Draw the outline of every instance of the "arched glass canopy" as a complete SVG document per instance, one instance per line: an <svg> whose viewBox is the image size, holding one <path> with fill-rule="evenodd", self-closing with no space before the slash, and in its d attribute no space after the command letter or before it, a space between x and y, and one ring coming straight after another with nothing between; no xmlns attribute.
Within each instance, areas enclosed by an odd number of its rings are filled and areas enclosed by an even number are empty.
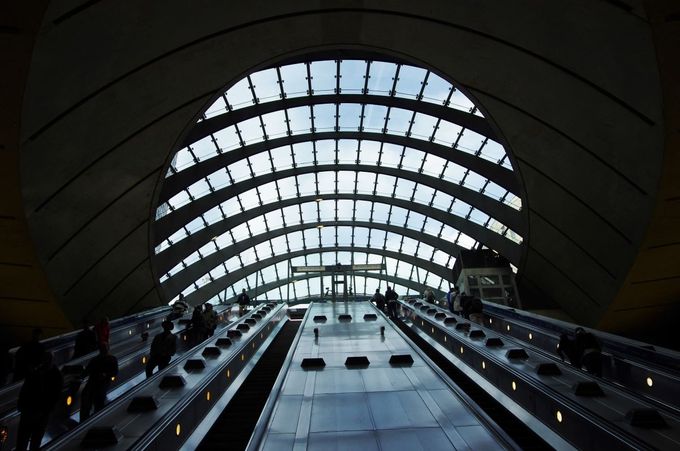
<svg viewBox="0 0 680 451"><path fill-rule="evenodd" d="M523 231L519 182L506 152L478 108L453 85L427 69L387 61L331 60L282 65L255 72L234 84L212 104L188 134L184 144L174 156L162 185L154 229L156 240L155 264L168 299L174 299L182 292L191 303L231 301L243 287L269 300L320 295L325 283L318 274L290 277L289 265L321 265L369 263L386 263L387 275L354 273L352 283L355 294L372 293L386 281L400 288L403 294L419 292L426 287L445 292L457 250L484 246L495 250L518 264Z"/></svg>

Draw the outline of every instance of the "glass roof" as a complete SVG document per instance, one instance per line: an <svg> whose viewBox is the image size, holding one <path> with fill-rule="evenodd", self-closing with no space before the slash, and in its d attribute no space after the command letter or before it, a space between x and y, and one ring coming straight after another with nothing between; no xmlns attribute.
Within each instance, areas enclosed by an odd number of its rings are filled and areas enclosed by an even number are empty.
<svg viewBox="0 0 680 451"><path fill-rule="evenodd" d="M275 249L303 249L313 253L296 258L339 261L337 253L322 252L330 246L353 247L346 260L383 257L360 252L361 248L384 249L404 254L399 260L392 259L387 273L394 277L439 289L449 282L414 265L414 256L448 269L456 262L451 250L484 246L472 232L465 234L450 225L462 221L483 227L519 245L522 241L521 231L511 229L493 216L503 206L517 212L523 207L520 197L482 174L489 163L509 172L513 168L501 144L464 126L424 113L375 101L376 96L433 104L483 118L476 106L449 82L425 69L391 62L350 60L305 62L266 69L253 73L236 83L209 106L199 122L225 117L241 109L240 119L183 147L175 154L165 179L171 181L180 176L184 187L170 189L157 210L156 219L173 220L174 232L158 237L157 258L162 258L173 246L204 229L220 231L172 255L175 260L161 278L162 285L179 274L204 269L201 276L181 289L185 296L194 293L199 303L210 299L198 289L207 284L229 280L222 297L227 299L242 286L250 290L286 279L275 275L280 264L287 268L288 260L259 269L260 252L270 258ZM306 100L311 104L277 109L263 114L247 108L288 99ZM234 255L208 268L204 267L234 243L252 242L247 254ZM451 219L443 222L412 209L395 205L391 198L435 209ZM319 278L314 282L307 279L294 282L297 298L319 293ZM378 280L368 275L355 284L357 292L373 293ZM239 215L256 208L262 213L230 227L223 226ZM419 239L384 230L388 224L425 235ZM202 213L189 216L183 212L198 200L208 200ZM379 140L381 136L398 136L412 138L407 146ZM246 266L253 273L235 282L227 275ZM476 166L478 173L461 164L472 156L488 162ZM269 141L302 135L303 141L268 146ZM342 138L344 133L366 132L369 139ZM419 142L443 146L435 155ZM303 230L285 233L291 226L311 225ZM458 151L471 156L464 160L453 158ZM335 132L333 139L324 139L323 132ZM277 232L275 238L263 238L270 232ZM491 202L479 203L480 194ZM335 96L328 104L323 96ZM307 200L292 204L298 198Z"/></svg>

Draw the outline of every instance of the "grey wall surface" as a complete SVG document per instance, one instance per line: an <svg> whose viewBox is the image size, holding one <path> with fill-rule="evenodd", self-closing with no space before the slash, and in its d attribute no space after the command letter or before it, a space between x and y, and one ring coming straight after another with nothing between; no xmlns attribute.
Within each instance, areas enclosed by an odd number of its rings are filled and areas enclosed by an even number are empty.
<svg viewBox="0 0 680 451"><path fill-rule="evenodd" d="M663 123L659 82L651 32L638 2L628 11L600 1L545 2L492 0L478 1L299 1L203 2L196 4L172 0L160 2L97 2L81 9L77 1L51 3L35 45L23 108L21 175L26 214L41 262L67 316L75 321L84 314L117 316L164 303L150 259L155 192L173 150L213 95L248 72L293 55L322 50L351 49L377 51L429 67L453 81L481 105L484 115L495 123L498 135L504 138L525 188L521 195L528 228L520 269L523 279L538 292L555 300L570 316L589 325L599 320L624 280L643 237L654 203L663 156Z"/></svg>

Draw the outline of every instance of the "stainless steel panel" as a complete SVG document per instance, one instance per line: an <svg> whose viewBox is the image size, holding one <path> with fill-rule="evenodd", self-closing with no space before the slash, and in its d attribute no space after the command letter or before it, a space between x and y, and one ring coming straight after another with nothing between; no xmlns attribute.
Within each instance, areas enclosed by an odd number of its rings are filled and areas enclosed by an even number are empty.
<svg viewBox="0 0 680 451"><path fill-rule="evenodd" d="M304 389L308 373L304 371L290 371L287 375L286 380L284 384L282 389L282 393L286 395L300 395L304 393Z"/></svg>
<svg viewBox="0 0 680 451"><path fill-rule="evenodd" d="M269 433L266 437L262 449L265 451L280 451L293 450L295 439L295 434L289 434Z"/></svg>
<svg viewBox="0 0 680 451"><path fill-rule="evenodd" d="M373 430L374 427L369 410L365 393L341 393L343 394L323 395L315 395L312 404L312 414L310 432L342 431L359 430Z"/></svg>
<svg viewBox="0 0 680 451"><path fill-rule="evenodd" d="M332 450L341 451L351 450L364 451L380 450L378 444L376 435L374 431L351 431L347 432L319 433L310 434L307 451L330 451Z"/></svg>
<svg viewBox="0 0 680 451"><path fill-rule="evenodd" d="M472 450L483 450L488 451L505 449L500 446L493 440L485 429L481 426L465 426L457 429L461 435L468 444Z"/></svg>
<svg viewBox="0 0 680 451"><path fill-rule="evenodd" d="M336 369L324 370L317 373L315 392L316 394L339 393L362 392L366 391L361 375L361 371L352 371L344 369Z"/></svg>
<svg viewBox="0 0 680 451"><path fill-rule="evenodd" d="M294 396L282 396L280 397L273 415L273 420L270 425L270 429L271 433L295 433L297 429L299 416L300 414L303 396L296 395Z"/></svg>
<svg viewBox="0 0 680 451"><path fill-rule="evenodd" d="M438 427L438 424L416 391L402 391L398 392L376 392L368 394L369 403L377 429L387 429L417 427Z"/></svg>
<svg viewBox="0 0 680 451"><path fill-rule="evenodd" d="M471 415L458 398L453 395L449 390L435 390L430 392L432 397L441 410L452 424L457 427L459 426L478 425L478 421Z"/></svg>
<svg viewBox="0 0 680 451"><path fill-rule="evenodd" d="M393 451L449 451L453 449L468 449L467 446L460 448L455 447L448 439L446 435L441 429L435 428L408 428L410 429L387 430L382 430L378 431L378 438L380 443L381 449Z"/></svg>
<svg viewBox="0 0 680 451"><path fill-rule="evenodd" d="M402 369L398 368L370 368L360 371L366 391L372 392L379 391L390 391L413 390L414 388L411 382Z"/></svg>

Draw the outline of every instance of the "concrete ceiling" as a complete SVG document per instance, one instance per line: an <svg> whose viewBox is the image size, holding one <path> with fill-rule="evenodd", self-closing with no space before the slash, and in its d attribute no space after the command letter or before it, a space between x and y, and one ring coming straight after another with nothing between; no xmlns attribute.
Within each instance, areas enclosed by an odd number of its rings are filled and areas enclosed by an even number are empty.
<svg viewBox="0 0 680 451"><path fill-rule="evenodd" d="M509 2L502 0L468 1L345 1L249 2L245 8L229 2L211 1L189 8L185 2L172 0L164 2L53 2L48 5L31 54L30 69L17 85L25 84L20 123L20 176L23 207L35 252L59 306L73 323L85 316L118 316L165 303L150 257L154 241L150 220L154 217L159 185L171 156L214 95L250 71L310 52L344 49L377 52L428 67L452 80L478 103L510 153L525 190L521 195L526 216L525 251L519 263L521 284L528 298L552 300L579 322L622 332L631 325L612 314L611 307L625 285L642 245L649 242L650 222L661 209L673 209L677 223L677 183L667 182L677 168L677 109L677 79L666 57L673 47L663 43L678 36L672 2L654 2L646 9L642 1ZM644 309L648 324L676 306L680 289L680 269L676 265L663 282L664 303L654 299L654 283L645 286L648 296L626 301L627 316ZM663 242L678 244L680 227L666 226ZM665 27L649 22L647 10ZM660 185L667 202L659 205Z"/></svg>

